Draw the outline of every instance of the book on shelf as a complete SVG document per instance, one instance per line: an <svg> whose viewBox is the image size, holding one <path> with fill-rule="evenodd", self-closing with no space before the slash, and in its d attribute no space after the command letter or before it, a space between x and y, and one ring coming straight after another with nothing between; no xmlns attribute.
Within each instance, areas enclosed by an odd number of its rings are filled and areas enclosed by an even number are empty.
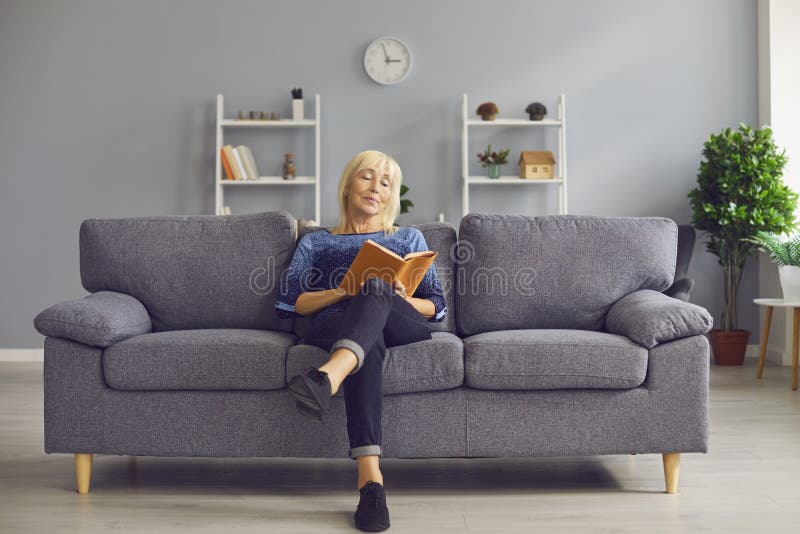
<svg viewBox="0 0 800 534"><path fill-rule="evenodd" d="M240 180L248 180L249 178L246 170L244 164L242 157L242 153L238 150L234 148L233 150L234 158L236 163L235 168L238 169L239 177Z"/></svg>
<svg viewBox="0 0 800 534"><path fill-rule="evenodd" d="M372 240L368 239L364 242L338 287L345 290L348 295L354 295L358 293L362 283L371 277L378 277L384 279L391 285L397 279L404 285L407 296L412 296L438 254L438 251L429 251L411 252L402 257Z"/></svg>
<svg viewBox="0 0 800 534"><path fill-rule="evenodd" d="M222 150L228 162L232 172L234 180L242 180L243 178L239 169L238 165L235 151L232 145L224 145Z"/></svg>
<svg viewBox="0 0 800 534"><path fill-rule="evenodd" d="M228 160L228 157L225 152L225 147L220 149L221 154L220 155L221 162L224 170L225 176L223 179L231 180L235 179L232 169Z"/></svg>
<svg viewBox="0 0 800 534"><path fill-rule="evenodd" d="M253 180L258 180L260 177L254 158L252 151L248 146L241 145L235 148L240 156L248 179Z"/></svg>

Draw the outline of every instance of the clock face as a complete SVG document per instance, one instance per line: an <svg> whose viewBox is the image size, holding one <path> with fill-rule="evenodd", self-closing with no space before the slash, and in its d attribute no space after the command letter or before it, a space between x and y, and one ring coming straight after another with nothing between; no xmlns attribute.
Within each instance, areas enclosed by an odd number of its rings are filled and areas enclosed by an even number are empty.
<svg viewBox="0 0 800 534"><path fill-rule="evenodd" d="M364 67L367 74L373 81L386 85L394 84L404 80L410 71L411 67L411 57L410 50L407 45L398 39L390 37L381 37L372 42L367 48L364 55Z"/></svg>

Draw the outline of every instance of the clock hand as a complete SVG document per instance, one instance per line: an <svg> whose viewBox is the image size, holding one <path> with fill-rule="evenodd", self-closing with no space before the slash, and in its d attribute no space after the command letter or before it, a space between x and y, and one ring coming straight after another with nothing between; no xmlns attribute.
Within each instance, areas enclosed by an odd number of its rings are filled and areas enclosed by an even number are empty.
<svg viewBox="0 0 800 534"><path fill-rule="evenodd" d="M381 45L383 49L385 57L386 62L390 61L389 60L389 56L386 50L385 45L384 43L381 43Z"/></svg>

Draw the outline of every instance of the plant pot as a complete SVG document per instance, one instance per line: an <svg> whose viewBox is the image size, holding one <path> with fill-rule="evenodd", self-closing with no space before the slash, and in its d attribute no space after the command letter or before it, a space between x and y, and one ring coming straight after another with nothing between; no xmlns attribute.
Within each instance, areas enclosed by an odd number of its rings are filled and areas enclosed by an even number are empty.
<svg viewBox="0 0 800 534"><path fill-rule="evenodd" d="M727 332L717 329L712 329L710 334L714 360L717 365L742 365L744 361L747 345L751 332L748 330L740 329Z"/></svg>
<svg viewBox="0 0 800 534"><path fill-rule="evenodd" d="M492 179L499 179L500 173L500 165L498 164L489 164L487 167L487 173L489 178Z"/></svg>
<svg viewBox="0 0 800 534"><path fill-rule="evenodd" d="M779 277L783 295L783 299L787 301L800 301L800 267L794 266L779 266L778 269Z"/></svg>
<svg viewBox="0 0 800 534"><path fill-rule="evenodd" d="M301 99L292 99L292 116L293 120L303 120L304 116L304 101Z"/></svg>

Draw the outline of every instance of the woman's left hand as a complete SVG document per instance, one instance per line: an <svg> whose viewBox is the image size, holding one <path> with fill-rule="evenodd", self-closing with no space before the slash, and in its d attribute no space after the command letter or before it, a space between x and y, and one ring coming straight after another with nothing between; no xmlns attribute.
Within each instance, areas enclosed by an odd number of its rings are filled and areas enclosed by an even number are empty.
<svg viewBox="0 0 800 534"><path fill-rule="evenodd" d="M394 289L398 295L405 299L408 299L409 297L406 293L405 287L399 280L395 280L393 284Z"/></svg>

